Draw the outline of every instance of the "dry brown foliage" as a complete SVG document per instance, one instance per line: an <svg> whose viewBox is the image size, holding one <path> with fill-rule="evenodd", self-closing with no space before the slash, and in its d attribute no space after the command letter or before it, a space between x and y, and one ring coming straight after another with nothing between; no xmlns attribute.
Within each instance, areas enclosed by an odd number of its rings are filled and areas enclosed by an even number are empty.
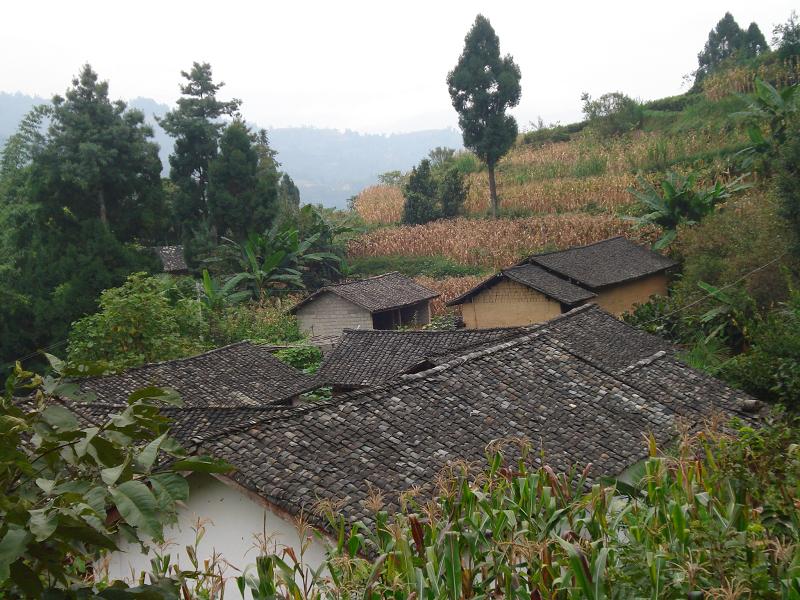
<svg viewBox="0 0 800 600"><path fill-rule="evenodd" d="M708 76L703 82L703 92L709 100L716 101L735 93L750 93L754 91L754 81L756 77L769 82L777 88L786 87L800 82L800 57L795 56L784 61L762 65L755 69L745 66L733 67L722 72Z"/></svg>
<svg viewBox="0 0 800 600"><path fill-rule="evenodd" d="M400 187L386 185L375 185L366 188L358 194L354 202L354 208L364 221L369 224L386 224L400 222L403 212L404 198Z"/></svg>
<svg viewBox="0 0 800 600"><path fill-rule="evenodd" d="M502 208L507 209L522 210L545 214L580 211L590 205L602 210L611 210L618 206L630 203L631 197L627 190L635 183L635 176L627 174L584 178L566 178L548 179L519 183L501 175L498 179L498 193L501 199ZM490 206L490 199L487 174L472 175L470 182L470 189L465 206L468 214L478 215L486 213Z"/></svg>
<svg viewBox="0 0 800 600"><path fill-rule="evenodd" d="M439 292L441 296L431 301L431 311L433 316L445 314L450 310L444 305L449 301L455 298L476 286L486 278L482 276L451 277L442 279L435 279L424 276L418 276L414 279L425 287Z"/></svg>
<svg viewBox="0 0 800 600"><path fill-rule="evenodd" d="M442 220L418 226L402 226L375 230L353 240L348 244L348 256L353 257L394 255L421 256L442 255L461 264L482 266L493 269L498 269L512 264L525 255L547 248L563 248L590 243L618 235L624 235L635 240L651 239L653 231L638 229L630 222L608 215L564 214L519 219L473 220L466 219Z"/></svg>

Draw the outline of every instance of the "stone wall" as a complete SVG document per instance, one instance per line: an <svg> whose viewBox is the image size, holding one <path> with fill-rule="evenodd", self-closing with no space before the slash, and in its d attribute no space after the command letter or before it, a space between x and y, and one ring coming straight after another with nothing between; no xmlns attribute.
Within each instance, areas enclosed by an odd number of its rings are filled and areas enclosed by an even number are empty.
<svg viewBox="0 0 800 600"><path fill-rule="evenodd" d="M542 322L560 315L562 311L559 303L528 287L508 279L503 279L495 285L478 293L471 301L462 304L462 314L466 327L476 329L527 325Z"/></svg>
<svg viewBox="0 0 800 600"><path fill-rule="evenodd" d="M350 302L331 292L325 292L307 304L298 309L296 314L301 331L309 336L317 337L340 336L344 328L363 329L373 329L371 314L366 310Z"/></svg>

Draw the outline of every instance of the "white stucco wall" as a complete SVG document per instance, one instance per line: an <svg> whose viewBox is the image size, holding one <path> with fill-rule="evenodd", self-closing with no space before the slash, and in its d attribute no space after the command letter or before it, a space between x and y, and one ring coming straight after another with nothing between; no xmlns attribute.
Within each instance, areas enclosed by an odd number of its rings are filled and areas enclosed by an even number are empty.
<svg viewBox="0 0 800 600"><path fill-rule="evenodd" d="M278 515L243 492L207 475L194 475L189 478L190 486L190 497L185 507L180 510L178 523L165 530L165 539L170 546L164 551L178 558L181 568L191 567L184 548L194 544L195 533L192 529L198 518L210 520L206 525L206 533L199 546L198 558L202 561L215 551L229 563L242 571L249 565L254 565L257 554L254 535L264 532L278 550L286 546L292 547L299 558L301 541L294 523ZM131 581L133 572L137 578L142 571L149 572L151 555L143 555L138 547L122 542L120 546L122 551L111 555L108 566L109 578ZM325 544L315 537L304 554L304 561L312 568L316 568L325 561ZM235 577L241 573L228 566L223 574L226 579L225 597L233 599L241 597L235 583Z"/></svg>
<svg viewBox="0 0 800 600"><path fill-rule="evenodd" d="M362 329L373 329L372 316L369 311L354 304L331 292L325 292L297 310L296 314L299 327L303 333L313 337L341 336L343 328Z"/></svg>

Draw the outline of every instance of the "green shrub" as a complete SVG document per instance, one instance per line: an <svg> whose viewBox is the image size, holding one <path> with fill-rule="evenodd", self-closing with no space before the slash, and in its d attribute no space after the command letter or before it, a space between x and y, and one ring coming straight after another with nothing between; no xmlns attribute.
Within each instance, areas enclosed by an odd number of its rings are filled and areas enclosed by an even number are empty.
<svg viewBox="0 0 800 600"><path fill-rule="evenodd" d="M777 309L772 311L762 320L752 325L748 349L727 363L722 371L724 377L757 397L782 402L796 410L800 408L800 290L793 290L788 301Z"/></svg>
<svg viewBox="0 0 800 600"><path fill-rule="evenodd" d="M275 356L283 362L299 370L312 374L318 369L322 359L322 352L318 347L311 345L302 345L283 349L276 352Z"/></svg>
<svg viewBox="0 0 800 600"><path fill-rule="evenodd" d="M452 163L459 172L463 175L468 175L472 173L476 173L482 170L483 166L479 158L471 152L464 150L455 153L452 159Z"/></svg>
<svg viewBox="0 0 800 600"><path fill-rule="evenodd" d="M449 277L457 277L479 275L485 271L480 267L469 265L462 265L442 256L424 256L390 255L386 256L361 257L350 260L350 269L353 276L363 277L382 274L388 272L397 271L409 277L420 276L425 276L437 279Z"/></svg>
<svg viewBox="0 0 800 600"><path fill-rule="evenodd" d="M605 94L594 100L586 93L582 95L583 111L590 128L597 132L602 137L611 137L641 128L644 114L642 107L638 102L619 92Z"/></svg>
<svg viewBox="0 0 800 600"><path fill-rule="evenodd" d="M73 323L69 336L67 352L69 362L76 366L81 365L118 370L148 362L165 360L200 352L207 348L208 327L203 318L200 303L193 299L177 298L169 292L172 285L168 279L148 276L144 273L133 273L122 286L103 291L100 300L100 311Z"/></svg>
<svg viewBox="0 0 800 600"><path fill-rule="evenodd" d="M236 306L226 308L214 324L212 333L217 345L225 345L244 340L250 340L257 343L270 344L279 344L301 340L303 336L300 331L295 317L279 308L271 306L261 306L257 304L241 304Z"/></svg>
<svg viewBox="0 0 800 600"><path fill-rule="evenodd" d="M689 106L701 101L704 97L702 93L687 93L685 94L677 95L649 101L643 103L643 108L655 111L674 111L678 112L684 110Z"/></svg>
<svg viewBox="0 0 800 600"><path fill-rule="evenodd" d="M605 157L595 156L589 156L589 157L578 160L573 168L573 176L580 178L599 176L605 174L607 169L607 161Z"/></svg>

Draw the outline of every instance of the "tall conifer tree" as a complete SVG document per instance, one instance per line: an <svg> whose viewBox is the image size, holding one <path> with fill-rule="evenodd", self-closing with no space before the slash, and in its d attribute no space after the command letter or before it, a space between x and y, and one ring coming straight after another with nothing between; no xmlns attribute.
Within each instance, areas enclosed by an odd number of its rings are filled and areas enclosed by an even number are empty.
<svg viewBox="0 0 800 600"><path fill-rule="evenodd" d="M495 178L495 168L498 160L512 147L518 132L517 124L513 116L506 114L507 110L517 105L521 97L520 70L510 55L501 57L498 37L487 18L479 14L465 39L465 46L456 66L448 75L447 82L453 106L458 113L465 147L471 150L487 165L493 216L497 216L499 206Z"/></svg>

